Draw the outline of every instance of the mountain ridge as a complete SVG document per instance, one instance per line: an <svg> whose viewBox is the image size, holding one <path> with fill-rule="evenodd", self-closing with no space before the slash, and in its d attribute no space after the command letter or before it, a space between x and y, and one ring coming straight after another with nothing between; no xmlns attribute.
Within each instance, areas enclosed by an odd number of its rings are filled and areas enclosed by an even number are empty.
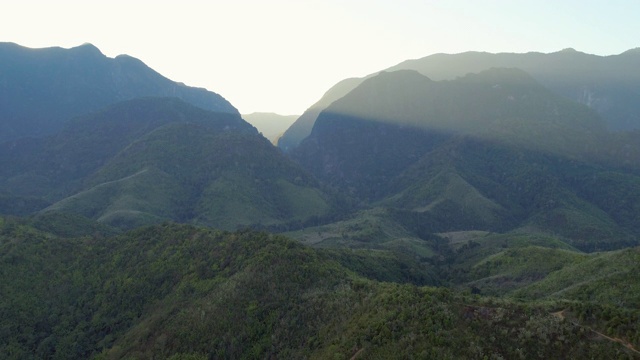
<svg viewBox="0 0 640 360"><path fill-rule="evenodd" d="M528 73L537 81L555 93L575 101L586 104L597 111L606 121L610 130L623 131L640 128L640 124L632 114L640 112L638 93L640 88L640 78L634 70L640 65L640 54L632 49L619 55L601 56L588 54L577 51L566 52L560 51L546 54L537 52L521 53L508 53L466 52L455 54L438 53L417 59L406 60L398 64L363 77L343 80L332 87L293 124L291 130L283 136L281 149L289 151L296 147L310 132L319 114L338 98L344 96L364 81L382 71L415 70L434 80L450 80L494 67L518 68Z"/></svg>
<svg viewBox="0 0 640 360"><path fill-rule="evenodd" d="M59 131L67 119L93 111L113 103L142 96L169 96L181 98L195 105L208 110L238 114L237 110L220 95L200 88L193 88L180 83L173 82L147 66L140 60L130 56L105 57L95 45L87 44L68 49L58 47L34 49L27 48L11 43L0 43L0 125L0 142L11 140L19 137L48 135Z"/></svg>

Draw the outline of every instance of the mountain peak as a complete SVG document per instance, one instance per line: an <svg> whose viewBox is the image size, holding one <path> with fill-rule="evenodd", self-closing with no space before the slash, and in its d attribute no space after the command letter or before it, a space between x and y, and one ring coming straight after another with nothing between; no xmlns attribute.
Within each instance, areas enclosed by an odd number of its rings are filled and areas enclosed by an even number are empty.
<svg viewBox="0 0 640 360"><path fill-rule="evenodd" d="M568 47L554 53L552 54L569 55L589 55L583 52L582 52L570 47Z"/></svg>
<svg viewBox="0 0 640 360"><path fill-rule="evenodd" d="M96 46L91 43L87 42L86 42L74 48L81 49L83 49L100 52L100 51Z"/></svg>
<svg viewBox="0 0 640 360"><path fill-rule="evenodd" d="M81 45L68 49L73 52L84 55L100 57L106 57L96 46L90 43L86 42Z"/></svg>

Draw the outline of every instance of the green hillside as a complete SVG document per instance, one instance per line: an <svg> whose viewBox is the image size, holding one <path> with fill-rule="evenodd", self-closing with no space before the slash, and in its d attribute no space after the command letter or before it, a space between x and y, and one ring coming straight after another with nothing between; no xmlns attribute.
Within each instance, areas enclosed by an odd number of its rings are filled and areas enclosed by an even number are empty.
<svg viewBox="0 0 640 360"><path fill-rule="evenodd" d="M205 224L227 229L251 225L265 226L303 222L309 219L326 215L330 208L328 196L320 190L316 181L283 155L238 115L205 111L174 98L142 98L115 104L103 110L74 119L57 135L28 141L3 144L5 152L0 152L0 184L7 193L7 199L18 199L26 209L6 207L9 214L24 215L37 211L71 213L97 220L104 224L126 229L167 220Z"/></svg>
<svg viewBox="0 0 640 360"><path fill-rule="evenodd" d="M92 175L85 182L86 189L54 204L44 210L76 213L93 218L103 223L124 228L131 228L147 223L156 223L166 219L184 222L193 222L228 229L255 224L269 225L275 223L303 221L313 216L323 216L329 209L328 200L316 186L315 181L282 155L265 139L259 135L216 130L193 124L170 124L156 129L128 146Z"/></svg>
<svg viewBox="0 0 640 360"><path fill-rule="evenodd" d="M60 133L47 137L21 140L0 144L0 184L4 190L18 196L31 196L42 197L50 201L72 194L80 189L85 178L100 168L110 159L132 142L161 126L172 123L194 123L219 131L237 131L257 134L256 129L242 120L239 115L212 112L201 109L175 98L140 98L115 104L101 110L72 119Z"/></svg>
<svg viewBox="0 0 640 360"><path fill-rule="evenodd" d="M483 294L503 295L511 291L528 285L543 279L551 273L584 260L588 256L574 251L536 246L527 246L504 250L498 253L485 258L473 266L470 270L469 278L474 279L469 285L481 290Z"/></svg>
<svg viewBox="0 0 640 360"><path fill-rule="evenodd" d="M356 275L339 264L332 253L305 247L284 237L252 232L222 232L183 225L166 224L138 229L116 237L62 238L7 219L0 220L0 285L3 295L0 301L0 351L9 358L185 359L226 358L389 358L406 357L463 359L537 357L632 358L635 352L624 345L639 346L640 334L626 325L640 316L636 310L584 302L521 302L460 294L447 289L378 282Z"/></svg>
<svg viewBox="0 0 640 360"><path fill-rule="evenodd" d="M612 252L594 254L587 256L582 256L579 261L568 262L565 266L550 274L543 279L528 286L514 291L511 296L525 298L561 298L602 303L610 303L626 307L640 307L640 285L637 280L640 261L640 248L636 247Z"/></svg>
<svg viewBox="0 0 640 360"><path fill-rule="evenodd" d="M401 222L397 221L389 210L384 208L374 208L355 213L345 219L324 225L308 227L301 230L284 233L308 246L326 249L338 249L367 250L360 253L369 257L390 256L397 258L409 267L416 266L416 271L421 272L426 276L432 276L433 270L428 264L428 260L436 256L436 243L437 237L433 236L425 239L418 236L416 232L403 226ZM428 284L436 284L438 281L432 281Z"/></svg>
<svg viewBox="0 0 640 360"><path fill-rule="evenodd" d="M383 202L389 206L402 208L426 216L435 216L448 208L462 212L448 221L450 228L436 231L469 230L478 229L494 231L502 231L519 227L563 237L571 244L589 251L633 244L637 214L633 209L635 202L621 199L635 199L639 193L633 184L638 184L638 176L623 170L608 170L593 164L510 147L498 146L468 139L454 142L439 150L428 154L392 182L389 193L397 193Z"/></svg>

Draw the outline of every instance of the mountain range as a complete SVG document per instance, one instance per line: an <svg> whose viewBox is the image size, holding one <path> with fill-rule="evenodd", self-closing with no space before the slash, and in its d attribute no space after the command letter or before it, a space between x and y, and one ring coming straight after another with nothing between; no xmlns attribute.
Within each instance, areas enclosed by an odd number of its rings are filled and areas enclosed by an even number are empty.
<svg viewBox="0 0 640 360"><path fill-rule="evenodd" d="M640 101L640 78L635 70L640 64L640 51L633 49L618 55L600 56L587 54L571 49L567 49L550 54L536 53L501 53L469 52L457 54L435 54L419 59L406 61L381 71L415 70L435 81L452 79L494 68L517 68L526 72L538 82L553 92L569 99L586 105L598 112L611 130L618 131L640 129L640 123L637 117ZM365 80L377 74L377 72L366 77L346 79L336 84L315 104L302 114L280 140L279 147L286 151L294 148L309 135L320 112L358 86Z"/></svg>
<svg viewBox="0 0 640 360"><path fill-rule="evenodd" d="M108 59L89 43L73 49L26 49L14 44L0 44L0 91L7 95L0 109L0 307L0 352L10 358L146 359L273 358L633 358L640 354L638 265L640 230L640 134L637 121L637 50L605 58L568 49L557 53L434 55L338 84L293 123L275 147L265 130L292 120L271 114L242 115L219 95L168 80L129 56Z"/></svg>
<svg viewBox="0 0 640 360"><path fill-rule="evenodd" d="M591 240L607 247L618 241L625 243L638 236L637 221L639 193L638 160L629 165L610 155L617 146L617 135L607 132L605 123L594 110L556 95L542 86L521 70L509 69L493 69L448 81L434 81L414 71L383 72L369 79L320 113L311 134L290 154L303 166L328 185L364 204L404 210L433 232L472 230L502 231L531 227L567 237L584 249L593 249ZM595 189L608 193L609 200L604 200Z"/></svg>

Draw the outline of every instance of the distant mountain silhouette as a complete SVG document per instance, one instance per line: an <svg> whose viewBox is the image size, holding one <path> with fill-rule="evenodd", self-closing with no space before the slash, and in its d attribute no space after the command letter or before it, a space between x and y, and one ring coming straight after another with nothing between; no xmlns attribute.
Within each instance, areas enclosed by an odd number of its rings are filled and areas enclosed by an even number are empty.
<svg viewBox="0 0 640 360"><path fill-rule="evenodd" d="M640 52L635 49L613 56L599 56L587 54L571 49L566 49L561 51L549 54L537 53L527 53L523 54L505 53L468 52L457 54L437 54L414 60L408 60L383 71L412 70L417 71L433 80L451 80L469 73L475 73L492 68L518 68L530 74L535 80L555 93L586 105L595 110L601 115L610 130L619 131L640 129L640 121L637 116L640 111L640 74L637 70L640 66ZM328 107L332 102L345 95L366 79L377 74L377 72L366 77L343 80L330 89L319 101L308 109L285 133L279 143L280 147L287 152L299 144L309 134L320 112Z"/></svg>
<svg viewBox="0 0 640 360"><path fill-rule="evenodd" d="M72 117L96 110L120 101L147 96L167 96L180 98L192 104L207 110L237 114L238 112L232 105L218 94L203 89L190 87L167 79L150 68L138 59L125 55L109 58L102 54L95 46L88 44L69 49L57 48L29 49L12 43L0 43L0 142L27 136L37 136L49 134L59 131L65 121Z"/></svg>
<svg viewBox="0 0 640 360"><path fill-rule="evenodd" d="M276 144L281 135L285 132L298 117L298 115L282 115L274 113L257 112L249 114L243 114L241 117L254 126L268 139L273 143Z"/></svg>

